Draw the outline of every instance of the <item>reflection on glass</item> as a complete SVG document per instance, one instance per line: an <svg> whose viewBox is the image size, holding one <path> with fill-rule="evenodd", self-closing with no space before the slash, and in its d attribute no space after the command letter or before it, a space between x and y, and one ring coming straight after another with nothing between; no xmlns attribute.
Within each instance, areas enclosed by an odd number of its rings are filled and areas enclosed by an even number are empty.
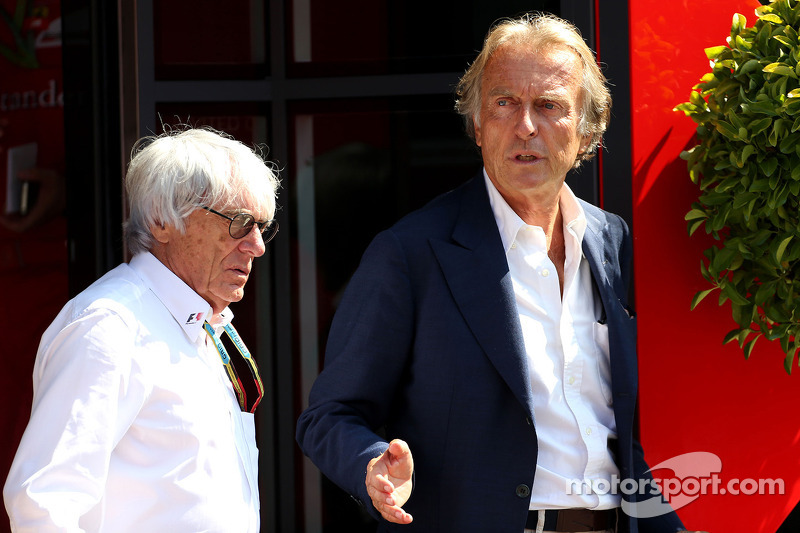
<svg viewBox="0 0 800 533"><path fill-rule="evenodd" d="M238 104L216 103L194 104L176 104L158 104L157 109L157 123L161 129L185 127L187 125L194 127L206 126L226 133L248 145L261 145L267 143L267 119L263 105L255 104Z"/></svg>
<svg viewBox="0 0 800 533"><path fill-rule="evenodd" d="M267 15L264 0L240 0L232 2L219 2L215 0L153 0L155 65L157 79L217 79L262 77L266 74L267 40L265 31Z"/></svg>
<svg viewBox="0 0 800 533"><path fill-rule="evenodd" d="M495 20L527 11L536 10L559 14L560 0L506 0L499 3L480 0L349 0L345 2L332 2L328 0L286 0L291 36L289 43L287 73L297 76L316 75L378 74L444 71L462 71L480 48L486 32Z"/></svg>

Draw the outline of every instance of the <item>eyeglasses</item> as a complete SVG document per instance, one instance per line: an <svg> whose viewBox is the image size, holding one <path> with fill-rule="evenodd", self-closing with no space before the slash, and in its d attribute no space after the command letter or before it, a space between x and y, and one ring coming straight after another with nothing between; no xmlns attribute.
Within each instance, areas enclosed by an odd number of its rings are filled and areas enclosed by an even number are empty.
<svg viewBox="0 0 800 533"><path fill-rule="evenodd" d="M202 208L230 221L229 228L229 235L235 239L239 239L243 238L250 233L254 225L257 225L265 244L269 242L274 238L278 231L279 227L277 220L273 219L263 222L258 222L253 215L246 213L239 213L232 218L209 207L202 206Z"/></svg>

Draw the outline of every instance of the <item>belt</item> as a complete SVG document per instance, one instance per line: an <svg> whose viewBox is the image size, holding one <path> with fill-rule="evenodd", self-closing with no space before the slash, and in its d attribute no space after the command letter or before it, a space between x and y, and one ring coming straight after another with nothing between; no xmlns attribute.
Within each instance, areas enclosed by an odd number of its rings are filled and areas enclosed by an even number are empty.
<svg viewBox="0 0 800 533"><path fill-rule="evenodd" d="M585 509L564 509L560 510L545 510L544 531L571 532L582 532L615 529L617 521L617 513L616 509L596 511ZM538 522L538 511L529 511L525 529L536 530Z"/></svg>

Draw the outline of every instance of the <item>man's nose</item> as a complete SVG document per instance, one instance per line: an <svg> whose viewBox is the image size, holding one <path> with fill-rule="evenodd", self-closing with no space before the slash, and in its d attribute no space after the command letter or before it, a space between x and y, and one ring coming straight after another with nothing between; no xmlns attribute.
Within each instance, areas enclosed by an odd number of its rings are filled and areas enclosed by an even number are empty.
<svg viewBox="0 0 800 533"><path fill-rule="evenodd" d="M240 240L239 248L246 253L250 253L255 257L261 257L265 252L266 247L260 230L258 226L254 224L249 233Z"/></svg>
<svg viewBox="0 0 800 533"><path fill-rule="evenodd" d="M516 135L521 139L526 140L531 137L536 135L538 130L535 121L534 113L528 107L522 107L519 112L519 116L515 128Z"/></svg>

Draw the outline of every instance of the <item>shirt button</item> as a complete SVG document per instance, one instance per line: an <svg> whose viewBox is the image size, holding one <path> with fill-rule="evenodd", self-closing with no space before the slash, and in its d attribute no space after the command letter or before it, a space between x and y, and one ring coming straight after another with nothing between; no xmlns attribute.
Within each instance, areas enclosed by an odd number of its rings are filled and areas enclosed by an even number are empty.
<svg viewBox="0 0 800 533"><path fill-rule="evenodd" d="M516 495L520 498L526 498L530 497L530 489L527 485L523 484L521 484L516 487Z"/></svg>
<svg viewBox="0 0 800 533"><path fill-rule="evenodd" d="M549 275L549 270L545 268L541 271L541 275L544 277L548 277Z"/></svg>
<svg viewBox="0 0 800 533"><path fill-rule="evenodd" d="M592 430L591 428L587 428L585 431L585 432L587 436L591 436L592 432Z"/></svg>
<svg viewBox="0 0 800 533"><path fill-rule="evenodd" d="M568 380L569 385L573 385L575 382L575 378L574 376L570 376Z"/></svg>
<svg viewBox="0 0 800 533"><path fill-rule="evenodd" d="M511 249L515 249L517 248L517 244L516 242L512 242L511 247Z"/></svg>

